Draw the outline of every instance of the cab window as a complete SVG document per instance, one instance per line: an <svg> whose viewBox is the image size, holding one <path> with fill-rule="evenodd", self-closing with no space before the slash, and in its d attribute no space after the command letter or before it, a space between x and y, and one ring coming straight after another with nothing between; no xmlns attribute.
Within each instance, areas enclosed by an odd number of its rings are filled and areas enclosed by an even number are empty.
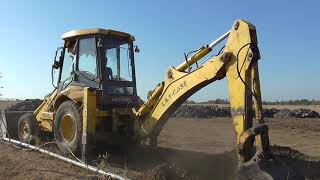
<svg viewBox="0 0 320 180"><path fill-rule="evenodd" d="M91 37L93 38L86 38L80 39L79 44L79 62L78 67L80 72L83 73L93 76L97 76L97 62L96 53L95 38Z"/></svg>
<svg viewBox="0 0 320 180"><path fill-rule="evenodd" d="M72 76L74 61L74 55L70 50L66 49L64 57L63 66L61 76L61 81L64 81Z"/></svg>
<svg viewBox="0 0 320 180"><path fill-rule="evenodd" d="M108 38L105 43L104 45L105 49L104 49L106 69L106 74L107 80L120 81L132 81L132 60L130 55L132 50L131 46L128 42L115 39Z"/></svg>

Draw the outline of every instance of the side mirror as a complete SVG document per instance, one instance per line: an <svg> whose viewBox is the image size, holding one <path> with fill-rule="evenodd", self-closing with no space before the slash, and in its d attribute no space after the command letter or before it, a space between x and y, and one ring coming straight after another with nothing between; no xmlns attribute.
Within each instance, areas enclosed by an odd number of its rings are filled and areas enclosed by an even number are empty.
<svg viewBox="0 0 320 180"><path fill-rule="evenodd" d="M62 65L62 60L63 56L62 58L63 52L63 47L59 47L56 51L55 53L54 62L52 66L54 69L57 69L61 67ZM57 59L57 55L60 51L60 56L58 57L58 61Z"/></svg>
<svg viewBox="0 0 320 180"><path fill-rule="evenodd" d="M139 53L140 51L140 50L138 46L134 46L134 51L135 53Z"/></svg>
<svg viewBox="0 0 320 180"><path fill-rule="evenodd" d="M55 60L52 66L54 69L57 69L61 67L61 63L60 62Z"/></svg>

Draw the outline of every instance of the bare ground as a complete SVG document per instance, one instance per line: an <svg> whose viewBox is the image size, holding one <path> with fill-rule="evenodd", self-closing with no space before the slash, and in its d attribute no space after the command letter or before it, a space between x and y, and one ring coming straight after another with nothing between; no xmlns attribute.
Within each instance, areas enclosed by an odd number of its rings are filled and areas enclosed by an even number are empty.
<svg viewBox="0 0 320 180"><path fill-rule="evenodd" d="M42 154L32 151L28 151L17 149L11 146L4 144L0 144L0 175L1 173L0 179L99 179L103 179L94 173L89 172L80 168L74 167L74 166L57 160L44 154Z"/></svg>
<svg viewBox="0 0 320 180"><path fill-rule="evenodd" d="M173 118L168 121L159 138L159 148L155 150L141 146L132 148L130 147L124 147L121 151L115 150L108 150L109 156L107 163L109 171L135 179L235 179L236 175L236 154L234 150L234 137L231 119L227 118L199 119L177 119ZM295 157L290 159L284 159L289 163L295 167L302 168L301 173L306 175L311 179L320 179L320 163L319 159L320 149L320 119L271 119L267 121L270 128L270 133L271 144L284 146L288 146L305 154L304 155L290 149L283 148L277 152L280 156L282 152L290 153ZM102 177L39 153L35 152L16 149L5 144L0 144L0 179L98 179ZM306 159L311 160L306 163Z"/></svg>

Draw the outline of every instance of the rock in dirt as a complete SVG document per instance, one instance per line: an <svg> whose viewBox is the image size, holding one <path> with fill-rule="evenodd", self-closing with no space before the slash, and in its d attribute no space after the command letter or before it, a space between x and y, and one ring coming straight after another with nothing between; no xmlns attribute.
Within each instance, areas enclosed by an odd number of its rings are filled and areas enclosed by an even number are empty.
<svg viewBox="0 0 320 180"><path fill-rule="evenodd" d="M44 100L36 99L27 99L19 103L13 105L7 108L6 111L33 111L37 109L43 101Z"/></svg>

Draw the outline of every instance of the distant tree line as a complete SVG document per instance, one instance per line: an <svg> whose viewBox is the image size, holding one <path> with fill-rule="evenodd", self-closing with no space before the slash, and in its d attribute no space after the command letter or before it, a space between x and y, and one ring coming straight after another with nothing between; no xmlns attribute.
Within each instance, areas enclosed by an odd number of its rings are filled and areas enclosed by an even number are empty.
<svg viewBox="0 0 320 180"><path fill-rule="evenodd" d="M311 100L305 99L299 99L295 100L291 100L283 101L285 100L277 101L263 101L263 104L266 105L320 105L320 100L314 100L316 99ZM218 99L220 98L213 100L209 100L205 102L196 102L192 100L188 100L184 103L187 104L229 104L229 100L227 99Z"/></svg>
<svg viewBox="0 0 320 180"><path fill-rule="evenodd" d="M295 100L281 101L273 101L275 102L269 101L263 101L263 104L268 105L320 105L320 100L314 100L316 99L311 100L305 99L297 99L299 100Z"/></svg>

